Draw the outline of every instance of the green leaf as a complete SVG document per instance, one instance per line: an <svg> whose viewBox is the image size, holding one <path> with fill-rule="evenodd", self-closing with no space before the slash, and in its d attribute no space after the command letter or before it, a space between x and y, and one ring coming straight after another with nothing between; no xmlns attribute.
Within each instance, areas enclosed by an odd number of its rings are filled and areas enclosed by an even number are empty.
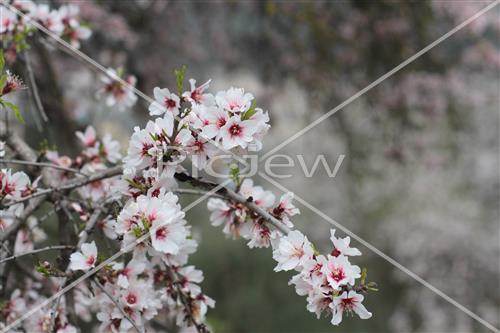
<svg viewBox="0 0 500 333"><path fill-rule="evenodd" d="M256 100L254 99L251 106L247 111L242 114L241 119L242 121L250 119L256 112Z"/></svg>
<svg viewBox="0 0 500 333"><path fill-rule="evenodd" d="M21 114L19 109L18 106L10 102L4 100L0 100L0 103L5 107L10 109L14 112L15 116L19 122L23 124L25 123L24 119Z"/></svg>
<svg viewBox="0 0 500 333"><path fill-rule="evenodd" d="M7 81L8 75L4 73L0 77L0 89L3 89L4 86L6 81ZM0 93L1 95L1 90Z"/></svg>
<svg viewBox="0 0 500 333"><path fill-rule="evenodd" d="M137 225L132 228L132 232L133 231L135 237L138 238L142 236L142 229L138 226Z"/></svg>
<svg viewBox="0 0 500 333"><path fill-rule="evenodd" d="M366 280L367 274L367 269L365 268L362 269L361 278L361 284L364 285Z"/></svg>
<svg viewBox="0 0 500 333"><path fill-rule="evenodd" d="M2 72L4 68L5 64L4 56L3 53L3 49L0 49L0 72Z"/></svg>
<svg viewBox="0 0 500 333"><path fill-rule="evenodd" d="M183 91L184 80L185 78L186 66L184 65L180 68L182 69L178 69L174 70L174 72L176 79L178 92L179 96L181 96Z"/></svg>
<svg viewBox="0 0 500 333"><path fill-rule="evenodd" d="M49 272L47 268L46 268L40 264L39 264L35 266L35 270L39 273L43 274L45 276L49 276Z"/></svg>
<svg viewBox="0 0 500 333"><path fill-rule="evenodd" d="M240 184L240 171L239 166L235 163L233 163L229 166L230 170L230 177L236 185L238 188Z"/></svg>
<svg viewBox="0 0 500 333"><path fill-rule="evenodd" d="M121 78L124 76L124 69L121 65L120 67L118 67L116 72L118 77Z"/></svg>

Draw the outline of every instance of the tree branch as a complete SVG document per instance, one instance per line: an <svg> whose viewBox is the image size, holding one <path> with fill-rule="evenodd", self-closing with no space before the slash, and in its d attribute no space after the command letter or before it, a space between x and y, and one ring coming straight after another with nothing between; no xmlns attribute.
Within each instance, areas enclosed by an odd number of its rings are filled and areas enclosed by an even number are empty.
<svg viewBox="0 0 500 333"><path fill-rule="evenodd" d="M16 260L24 256L33 255L38 253L43 252L54 250L67 249L73 249L74 247L75 246L67 245L55 245L53 246L49 246L42 248L36 249L22 253L8 257L4 258L0 260L0 264L11 260Z"/></svg>
<svg viewBox="0 0 500 333"><path fill-rule="evenodd" d="M73 173L82 175L83 176L87 177L89 176L76 169L60 166L52 163L40 162L34 162L22 160L14 160L0 159L0 163L9 164L25 165L30 166L42 167L46 167Z"/></svg>
<svg viewBox="0 0 500 333"><path fill-rule="evenodd" d="M41 197L45 197L53 193L57 192L61 192L70 191L79 187L81 187L94 182L120 175L122 172L122 166L116 166L107 169L101 172L89 176L71 179L65 182L61 185L50 188L38 190L38 191L32 194L15 201L10 202L5 206L8 206L28 201L34 198Z"/></svg>
<svg viewBox="0 0 500 333"><path fill-rule="evenodd" d="M274 217L270 213L258 206L250 200L237 193L230 189L226 187L221 187L216 193L225 199L232 201L237 202L243 205L251 211L262 217L264 220L268 222L276 228L286 235L290 232L290 229L279 220ZM195 178L185 173L176 173L174 176L178 181L190 183L192 186L208 190L209 191L220 185L219 184L203 181L197 178Z"/></svg>

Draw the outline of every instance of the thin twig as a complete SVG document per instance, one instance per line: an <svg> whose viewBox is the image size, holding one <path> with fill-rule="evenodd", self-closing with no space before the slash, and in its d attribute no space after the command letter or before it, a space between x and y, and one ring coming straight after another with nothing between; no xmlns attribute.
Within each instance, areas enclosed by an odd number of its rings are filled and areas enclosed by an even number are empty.
<svg viewBox="0 0 500 333"><path fill-rule="evenodd" d="M196 329L198 333L211 333L207 327L204 323L199 323L194 317L191 305L190 299L190 295L186 295L186 293L182 290L178 276L174 269L167 265L167 273L172 281L172 283L176 290L178 296L181 302L186 310L188 319L190 322Z"/></svg>
<svg viewBox="0 0 500 333"><path fill-rule="evenodd" d="M83 176L88 177L88 175L76 169L57 165L52 163L44 162L35 162L20 160L14 160L0 159L0 163L9 164L26 165L30 166L45 167L51 168L63 171L79 174Z"/></svg>
<svg viewBox="0 0 500 333"><path fill-rule="evenodd" d="M92 280L97 287L112 301L119 310L124 317L124 318L128 320L139 333L143 333L144 331L138 327L136 323L128 316L122 308L119 303L105 288L97 279L93 278Z"/></svg>
<svg viewBox="0 0 500 333"><path fill-rule="evenodd" d="M45 189L41 189L34 193L18 200L12 201L5 205L10 206L14 204L25 202L37 197L46 196L52 193L57 192L61 192L70 191L79 187L85 186L85 185L105 179L114 177L121 174L122 170L122 166L116 166L107 169L101 172L88 176L84 178L74 178L69 180L65 182L59 186Z"/></svg>
<svg viewBox="0 0 500 333"><path fill-rule="evenodd" d="M101 206L94 210L94 211L90 218L86 224L85 228L79 235L79 239L78 243L77 248L80 248L83 243L85 243L92 230L96 224L100 215L105 207Z"/></svg>
<svg viewBox="0 0 500 333"><path fill-rule="evenodd" d="M216 193L224 198L224 199L232 201L237 202L243 205L253 212L262 217L262 218L284 234L288 234L290 230L284 223L276 218L268 212L243 196L226 187L222 187L224 188L219 189ZM176 173L174 176L178 181L190 183L194 187L205 189L209 191L218 186L219 184L209 182L196 178L195 178L188 174L184 173Z"/></svg>
<svg viewBox="0 0 500 333"><path fill-rule="evenodd" d="M31 64L31 60L28 51L25 51L24 55L25 55L26 66L28 71L28 76L30 83L30 87L34 98L35 104L44 122L48 122L48 118L47 116L40 97L33 69Z"/></svg>
<svg viewBox="0 0 500 333"><path fill-rule="evenodd" d="M22 253L8 257L5 258L0 260L0 264L11 260L16 260L21 257L25 256L32 255L42 252L54 250L67 249L72 249L75 247L71 245L55 245L53 246L48 246L43 248L37 249L36 249Z"/></svg>
<svg viewBox="0 0 500 333"><path fill-rule="evenodd" d="M200 190L192 189L177 189L172 191L173 193L182 194L202 195L207 195L208 192L209 194L209 191ZM222 195L215 193L208 195L212 197L224 198Z"/></svg>

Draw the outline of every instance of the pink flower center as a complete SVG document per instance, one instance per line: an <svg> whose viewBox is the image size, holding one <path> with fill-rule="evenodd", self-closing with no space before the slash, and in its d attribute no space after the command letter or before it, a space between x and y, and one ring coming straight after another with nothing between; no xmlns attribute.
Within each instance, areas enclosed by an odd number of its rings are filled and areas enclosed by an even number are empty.
<svg viewBox="0 0 500 333"><path fill-rule="evenodd" d="M166 98L164 103L168 107L166 108L172 109L170 108L175 108L177 104L176 104L175 100L167 98Z"/></svg>
<svg viewBox="0 0 500 333"><path fill-rule="evenodd" d="M202 96L201 91L198 90L200 89L196 89L191 93L191 97L194 101L199 102L201 101Z"/></svg>
<svg viewBox="0 0 500 333"><path fill-rule="evenodd" d="M152 213L148 215L148 220L150 223L151 224L155 221L157 217L155 213Z"/></svg>
<svg viewBox="0 0 500 333"><path fill-rule="evenodd" d="M128 294L126 299L128 304L135 304L137 301L137 296L136 296L132 294Z"/></svg>
<svg viewBox="0 0 500 333"><path fill-rule="evenodd" d="M199 152L203 152L204 150L204 143L201 142L197 140L198 141L195 141L194 145L197 151Z"/></svg>
<svg viewBox="0 0 500 333"><path fill-rule="evenodd" d="M142 156L144 156L148 155L148 150L154 146L151 144L144 143L142 149Z"/></svg>
<svg viewBox="0 0 500 333"><path fill-rule="evenodd" d="M341 304L340 304L343 309L348 310L352 310L354 306L354 298L346 298L341 300Z"/></svg>
<svg viewBox="0 0 500 333"><path fill-rule="evenodd" d="M92 266L95 262L96 258L93 256L89 256L86 260L86 264L90 266Z"/></svg>
<svg viewBox="0 0 500 333"><path fill-rule="evenodd" d="M9 183L7 182L5 186L3 191L5 195L13 193L15 190L15 183Z"/></svg>
<svg viewBox="0 0 500 333"><path fill-rule="evenodd" d="M222 127L226 124L226 120L223 118L218 118L217 121L217 127L221 128Z"/></svg>
<svg viewBox="0 0 500 333"><path fill-rule="evenodd" d="M342 253L336 248L334 248L331 253L332 256L337 257Z"/></svg>
<svg viewBox="0 0 500 333"><path fill-rule="evenodd" d="M240 136L242 132L242 127L237 124L233 124L229 129L229 134L230 132L231 136Z"/></svg>
<svg viewBox="0 0 500 333"><path fill-rule="evenodd" d="M345 278L346 276L343 269L340 267L336 267L331 270L331 272L330 277L335 281L338 283L339 282Z"/></svg>
<svg viewBox="0 0 500 333"><path fill-rule="evenodd" d="M161 240L165 239L167 235L167 231L166 228L161 228L157 229L155 234L156 238L156 239Z"/></svg>
<svg viewBox="0 0 500 333"><path fill-rule="evenodd" d="M240 104L238 101L233 101L235 100L229 102L229 108L232 110L236 108L240 108L241 105Z"/></svg>

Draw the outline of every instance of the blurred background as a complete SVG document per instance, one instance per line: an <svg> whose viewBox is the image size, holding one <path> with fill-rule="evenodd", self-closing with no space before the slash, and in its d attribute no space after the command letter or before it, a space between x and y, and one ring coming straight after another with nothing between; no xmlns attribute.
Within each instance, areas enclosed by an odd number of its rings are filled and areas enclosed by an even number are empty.
<svg viewBox="0 0 500 333"><path fill-rule="evenodd" d="M294 177L276 180L497 327L500 323L499 220L499 120L500 10L498 6L279 152L293 155L302 154L309 167L318 153L326 155L332 167L341 153L346 156L335 179L320 172L306 179L297 167ZM255 95L259 106L269 111L272 127L263 144L269 150L486 6L488 1L207 1L101 1L75 1L94 34L82 44L82 51L107 67L121 67L138 78L138 88L150 96L155 86L175 88L174 69L186 64L188 76L203 82L212 78L211 91L241 86ZM305 309L306 301L287 285L290 274L273 272L274 263L269 250L249 250L243 241L226 240L220 229L210 227L205 205L200 205L187 214L202 245L191 261L205 272L204 291L216 300L216 308L209 311L208 320L216 332L483 332L487 329L358 243L353 242L365 255L355 262L368 268L368 277L379 284L380 291L369 295L365 305L375 316L369 320L346 319L339 328L329 325L330 318L317 319ZM44 137L68 154L75 153L75 131L93 123L100 133L110 132L121 141L125 151L133 126L144 125L148 119L147 102L141 100L132 110L121 112L108 108L95 97L100 75L76 58L61 51L48 52L35 46L34 69L43 96L49 96L47 111L52 125L39 129L29 120L25 135L35 148ZM329 223L304 206L295 223L324 252L330 252ZM279 196L281 191L262 179L254 180ZM34 109L26 96L24 110ZM56 6L68 1L52 1Z"/></svg>

